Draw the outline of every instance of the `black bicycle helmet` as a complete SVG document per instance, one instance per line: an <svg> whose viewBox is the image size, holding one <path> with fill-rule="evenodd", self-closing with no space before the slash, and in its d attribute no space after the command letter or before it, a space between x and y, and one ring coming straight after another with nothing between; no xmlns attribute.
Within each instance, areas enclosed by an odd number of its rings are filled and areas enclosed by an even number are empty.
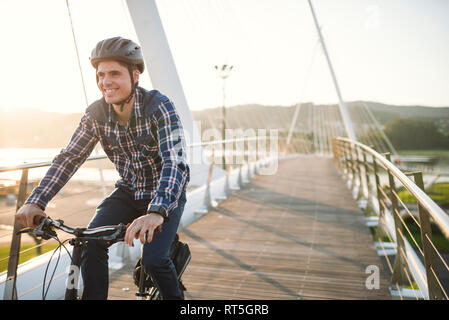
<svg viewBox="0 0 449 320"><path fill-rule="evenodd" d="M112 38L106 39L99 42L93 50L91 54L90 61L94 68L97 68L99 62L106 60L118 60L128 64L136 66L140 73L143 73L144 69L144 62L141 47L135 43L131 40L120 37L114 37Z"/></svg>

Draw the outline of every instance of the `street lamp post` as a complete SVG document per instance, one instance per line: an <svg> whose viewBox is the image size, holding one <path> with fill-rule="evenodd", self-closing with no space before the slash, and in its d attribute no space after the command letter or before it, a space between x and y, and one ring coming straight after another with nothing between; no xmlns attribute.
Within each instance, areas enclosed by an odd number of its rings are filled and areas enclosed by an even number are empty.
<svg viewBox="0 0 449 320"><path fill-rule="evenodd" d="M225 88L225 82L233 68L233 67L234 66L225 64L220 66L216 65L215 64L215 68L217 72L219 77L222 78L223 82L222 87L223 98L222 113L222 140L225 140L226 118L226 112L225 105L226 101ZM223 141L222 157L223 169L226 170L225 155L225 144Z"/></svg>

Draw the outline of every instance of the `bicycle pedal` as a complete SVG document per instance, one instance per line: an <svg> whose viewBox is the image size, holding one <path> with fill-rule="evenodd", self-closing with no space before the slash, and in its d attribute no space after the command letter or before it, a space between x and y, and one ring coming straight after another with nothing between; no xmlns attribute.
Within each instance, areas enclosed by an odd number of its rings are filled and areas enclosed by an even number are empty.
<svg viewBox="0 0 449 320"><path fill-rule="evenodd" d="M134 294L138 297L143 297L144 298L149 296L148 292L142 293L141 293L138 292Z"/></svg>

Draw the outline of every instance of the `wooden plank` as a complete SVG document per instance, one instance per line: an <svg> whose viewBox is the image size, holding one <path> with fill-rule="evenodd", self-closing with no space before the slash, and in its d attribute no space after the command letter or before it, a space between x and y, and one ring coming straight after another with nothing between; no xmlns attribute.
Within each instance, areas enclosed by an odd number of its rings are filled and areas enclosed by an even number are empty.
<svg viewBox="0 0 449 320"><path fill-rule="evenodd" d="M336 171L331 159L316 157L304 157L280 162L276 175L256 177L242 189L236 192L212 211L180 232L181 240L188 243L192 252L192 259L183 277L183 282L188 289L186 299L361 299L392 299L388 289L389 281L381 271L379 289L367 290L365 283L368 276L365 272L367 266L376 265L382 272L382 265L359 208ZM110 299L134 299L135 288L129 272L118 272L111 277ZM121 290L131 285L130 292Z"/></svg>

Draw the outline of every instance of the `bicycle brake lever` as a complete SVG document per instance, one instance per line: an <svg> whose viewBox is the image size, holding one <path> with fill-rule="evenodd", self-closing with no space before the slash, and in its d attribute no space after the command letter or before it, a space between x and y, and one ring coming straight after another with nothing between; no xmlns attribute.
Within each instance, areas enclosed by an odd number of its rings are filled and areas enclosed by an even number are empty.
<svg viewBox="0 0 449 320"><path fill-rule="evenodd" d="M41 239L47 240L49 239L57 236L57 234L54 230L50 229L46 230L35 230L30 233L34 234L36 236L43 238Z"/></svg>
<svg viewBox="0 0 449 320"><path fill-rule="evenodd" d="M37 229L31 228L27 228L20 230L16 233L17 235L23 233L28 233L38 237L40 237L45 240L47 240L53 237L57 236L56 232L49 227L51 226L46 225L44 220L43 219Z"/></svg>
<svg viewBox="0 0 449 320"><path fill-rule="evenodd" d="M29 233L34 231L34 229L32 228L26 228L22 229L16 232L16 236L17 235L24 233Z"/></svg>

